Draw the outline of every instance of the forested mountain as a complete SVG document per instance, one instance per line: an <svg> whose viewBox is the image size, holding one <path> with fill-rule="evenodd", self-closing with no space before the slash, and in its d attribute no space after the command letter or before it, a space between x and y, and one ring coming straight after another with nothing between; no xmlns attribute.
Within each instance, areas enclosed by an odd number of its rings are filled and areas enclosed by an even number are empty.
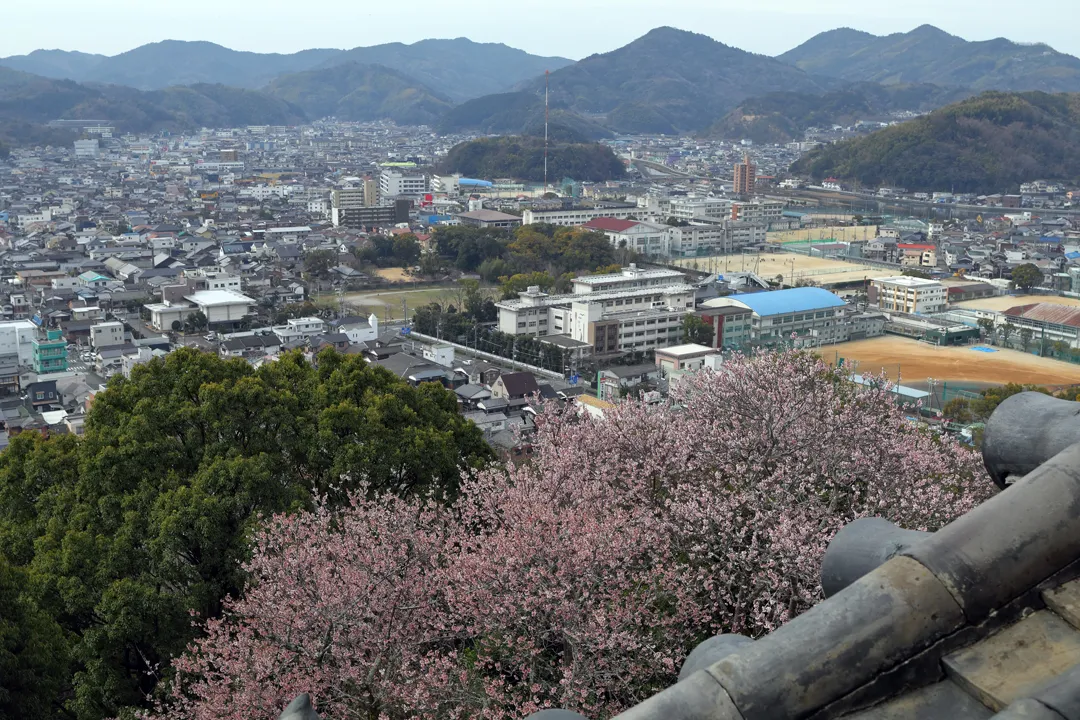
<svg viewBox="0 0 1080 720"><path fill-rule="evenodd" d="M924 25L906 33L897 33L882 37L848 28L843 28L822 33L777 58L782 61L813 73L855 81L868 81L884 83L932 83L945 86L963 86L978 91L991 89L1021 91L1080 92L1080 59L1054 50L1045 44L1019 44L1003 38L974 42L952 35L930 25Z"/></svg>
<svg viewBox="0 0 1080 720"><path fill-rule="evenodd" d="M466 38L450 39L427 39L412 44L392 43L368 47L358 47L328 59L322 63L322 67L348 63L377 64L399 71L457 102L507 90L519 83L572 64L571 60L559 57L539 57L499 43L478 43Z"/></svg>
<svg viewBox="0 0 1080 720"><path fill-rule="evenodd" d="M462 174L471 177L505 177L535 182L544 180L544 142L542 137L530 136L510 136L472 141L454 146L440 165L441 172ZM582 181L599 181L621 178L625 173L624 165L607 146L593 143L556 142L551 145L548 161L548 178L554 181L567 177Z"/></svg>
<svg viewBox="0 0 1080 720"><path fill-rule="evenodd" d="M485 96L467 101L450 110L442 119L437 127L440 133L447 134L471 132L483 134L534 134L542 131L545 115L543 98L531 92L519 91ZM586 139L600 139L613 136L612 132L597 122L582 117L559 107L550 110L551 129L563 128Z"/></svg>
<svg viewBox="0 0 1080 720"><path fill-rule="evenodd" d="M295 104L313 119L332 116L349 121L368 121L388 119L401 124L426 124L436 122L451 106L449 99L399 72L379 65L362 65L351 63L342 65L283 76L273 81L265 90L267 95Z"/></svg>
<svg viewBox="0 0 1080 720"><path fill-rule="evenodd" d="M57 50L39 50L29 54L0 59L0 65L51 78L124 85L146 90L193 84L220 84L251 89L262 87L280 75L350 64L379 64L416 78L439 93L457 101L505 90L520 82L566 66L573 61L564 58L536 56L501 44L474 42L465 38L442 40L425 40L412 44L392 43L343 51L338 49L312 49L290 54L244 52L230 49L213 43L170 40L147 44L114 56L107 56Z"/></svg>
<svg viewBox="0 0 1080 720"><path fill-rule="evenodd" d="M123 131L144 131L162 129L188 130L206 126L225 127L252 124L297 124L306 118L300 109L286 102L258 92L216 85L197 85L189 87L174 87L148 92L121 86L90 86L71 81L50 79L0 67L0 137L8 137L20 142L69 142L69 134L63 133L63 139L48 140L48 131L40 126L56 119L98 119L108 121Z"/></svg>
<svg viewBox="0 0 1080 720"><path fill-rule="evenodd" d="M709 129L710 136L732 139L747 138L759 143L780 143L802 138L806 130L813 127L828 128L835 124L848 125L859 120L884 119L889 112L901 110L928 111L970 96L972 92L966 89L946 88L930 84L886 86L874 83L858 83L847 88L818 95L786 92L772 93L748 99Z"/></svg>
<svg viewBox="0 0 1080 720"><path fill-rule="evenodd" d="M988 92L907 122L875 132L867 136L815 149L792 167L793 171L819 179L832 176L870 186L893 185L916 190L951 190L973 192L1015 192L1019 183L1036 178L1080 183L1080 94L1014 93Z"/></svg>
<svg viewBox="0 0 1080 720"><path fill-rule="evenodd" d="M604 125L619 132L672 132L702 130L749 97L775 91L822 92L835 85L834 81L815 78L791 66L774 59L727 46L703 35L666 27L656 29L627 45L611 52L592 56L550 74L551 104L580 114L605 116ZM541 76L519 88L542 96L545 80Z"/></svg>

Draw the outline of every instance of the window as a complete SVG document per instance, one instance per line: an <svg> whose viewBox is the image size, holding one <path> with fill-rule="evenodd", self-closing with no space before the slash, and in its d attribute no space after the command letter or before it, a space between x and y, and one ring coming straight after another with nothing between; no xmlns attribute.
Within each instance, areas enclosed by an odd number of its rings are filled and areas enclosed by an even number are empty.
<svg viewBox="0 0 1080 720"><path fill-rule="evenodd" d="M45 397L45 393L41 391L39 391L35 393L35 399L38 400L43 400Z"/></svg>

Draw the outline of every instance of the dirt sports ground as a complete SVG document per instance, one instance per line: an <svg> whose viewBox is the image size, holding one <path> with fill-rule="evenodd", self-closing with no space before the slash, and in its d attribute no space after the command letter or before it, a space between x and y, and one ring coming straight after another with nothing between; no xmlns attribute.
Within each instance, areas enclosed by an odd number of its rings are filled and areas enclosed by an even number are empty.
<svg viewBox="0 0 1080 720"><path fill-rule="evenodd" d="M993 348L994 352L980 352L969 346L939 347L911 339L893 336L884 336L867 340L824 346L817 351L827 363L834 364L842 357L847 365L852 361L858 361L857 370L862 373L879 373L883 371L893 380L901 379L903 384L921 386L930 378L943 382L954 382L974 385L1016 383L1030 383L1052 387L1080 384L1080 365L1044 358L1014 350Z"/></svg>
<svg viewBox="0 0 1080 720"><path fill-rule="evenodd" d="M1039 295L1026 295L1022 296L998 296L961 302L956 305L963 308L1002 312L1013 307L1037 303L1043 303L1075 307L1080 307L1080 299L1067 297Z"/></svg>

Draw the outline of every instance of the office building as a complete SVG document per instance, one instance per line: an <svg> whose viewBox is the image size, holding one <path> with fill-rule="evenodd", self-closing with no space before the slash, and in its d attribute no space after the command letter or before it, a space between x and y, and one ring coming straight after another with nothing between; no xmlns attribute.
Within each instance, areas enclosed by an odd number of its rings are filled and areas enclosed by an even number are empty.
<svg viewBox="0 0 1080 720"><path fill-rule="evenodd" d="M427 178L422 174L408 174L397 170L389 169L381 172L379 184L380 197L386 199L404 196L409 197L418 197L427 192Z"/></svg>
<svg viewBox="0 0 1080 720"><path fill-rule="evenodd" d="M733 190L735 194L748 196L754 193L756 185L756 174L757 168L750 160L748 153L744 158L743 163L734 165L734 183Z"/></svg>
<svg viewBox="0 0 1080 720"><path fill-rule="evenodd" d="M947 304L948 290L938 281L922 278L905 276L872 279L868 292L868 301L882 310L915 314L930 314L944 311Z"/></svg>
<svg viewBox="0 0 1080 720"><path fill-rule="evenodd" d="M733 220L762 225L767 227L780 222L783 217L783 202L758 198L747 201L733 203L731 207L731 219Z"/></svg>
<svg viewBox="0 0 1080 720"><path fill-rule="evenodd" d="M86 139L84 140L78 140L74 141L74 152L76 157L83 158L93 158L98 155L99 147L99 140L95 139Z"/></svg>

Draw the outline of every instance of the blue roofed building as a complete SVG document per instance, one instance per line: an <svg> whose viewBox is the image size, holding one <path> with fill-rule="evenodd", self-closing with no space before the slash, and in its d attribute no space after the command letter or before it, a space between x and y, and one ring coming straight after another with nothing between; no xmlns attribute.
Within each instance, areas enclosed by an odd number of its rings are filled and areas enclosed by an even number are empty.
<svg viewBox="0 0 1080 720"><path fill-rule="evenodd" d="M813 287L805 287L763 292L738 294L719 299L720 301L747 308L752 312L751 336L753 345L768 346L792 343L792 336L796 346L815 346L846 341L851 337L852 329L848 316L848 307L844 300L824 289ZM718 301L710 301L711 307ZM870 332L867 336L880 333Z"/></svg>

